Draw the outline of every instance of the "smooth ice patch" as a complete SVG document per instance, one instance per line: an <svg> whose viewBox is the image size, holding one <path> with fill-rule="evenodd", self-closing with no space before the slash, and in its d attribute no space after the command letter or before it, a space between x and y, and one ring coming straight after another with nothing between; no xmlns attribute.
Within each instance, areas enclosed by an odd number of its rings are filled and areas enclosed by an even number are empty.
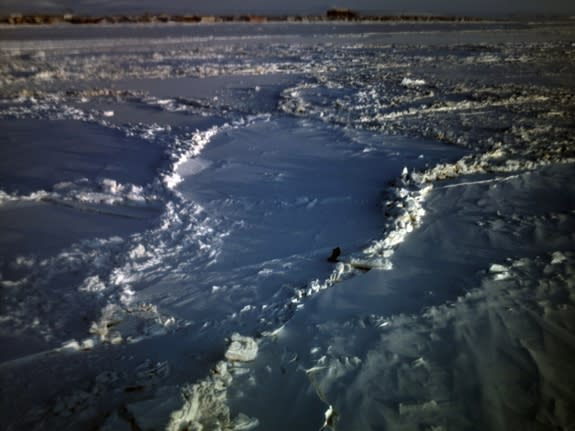
<svg viewBox="0 0 575 431"><path fill-rule="evenodd" d="M338 245L350 251L377 235L384 218L379 210L379 195L386 182L398 176L406 164L412 168L424 166L424 161L417 156L425 152L430 160L452 157L459 152L426 141L386 138L367 133L350 138L341 130L316 123L281 118L269 122L265 121L215 136L202 154L201 159L193 159L179 166L177 171L184 179L177 189L187 199L200 203L208 213L224 217L233 228L224 248L220 263L225 266L255 264L273 259L286 259L295 254L307 253L320 254ZM403 152L402 164L398 165L396 151L400 146ZM363 153L364 145L369 145L375 150L367 154Z"/></svg>
<svg viewBox="0 0 575 431"><path fill-rule="evenodd" d="M22 120L12 120L2 119L0 123L3 131L0 141L0 189L10 193L26 194L41 189L50 191L53 186L66 181L73 182L85 179L92 182L105 178L122 183L130 183L142 186L152 181L159 166L163 148L138 138L126 138L121 132L90 123L68 120L53 121L28 119Z"/></svg>

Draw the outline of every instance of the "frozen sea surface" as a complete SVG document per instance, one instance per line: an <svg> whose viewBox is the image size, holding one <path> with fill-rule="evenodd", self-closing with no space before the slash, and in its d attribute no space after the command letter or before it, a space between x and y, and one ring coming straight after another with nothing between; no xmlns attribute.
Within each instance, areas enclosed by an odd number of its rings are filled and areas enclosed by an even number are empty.
<svg viewBox="0 0 575 431"><path fill-rule="evenodd" d="M521 23L124 26L0 28L0 234L0 428L11 430L171 430L198 429L327 430L568 429L575 424L574 324L575 215L574 158L575 31L569 21Z"/></svg>

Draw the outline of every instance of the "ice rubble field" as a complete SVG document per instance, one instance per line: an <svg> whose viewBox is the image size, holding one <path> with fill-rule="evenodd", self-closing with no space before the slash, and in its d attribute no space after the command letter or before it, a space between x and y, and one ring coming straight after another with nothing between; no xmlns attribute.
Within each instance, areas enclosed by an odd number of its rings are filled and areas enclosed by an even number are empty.
<svg viewBox="0 0 575 431"><path fill-rule="evenodd" d="M0 308L0 428L8 430L371 430L451 430L572 429L575 425L575 145L575 28L570 20L540 23L317 25L313 24L0 28ZM338 264L326 261L336 245L342 251Z"/></svg>

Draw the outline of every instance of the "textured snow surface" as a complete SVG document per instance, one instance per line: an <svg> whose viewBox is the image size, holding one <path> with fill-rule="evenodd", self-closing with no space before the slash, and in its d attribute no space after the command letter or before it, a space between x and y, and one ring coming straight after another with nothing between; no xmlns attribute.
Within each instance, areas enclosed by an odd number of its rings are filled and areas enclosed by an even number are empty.
<svg viewBox="0 0 575 431"><path fill-rule="evenodd" d="M0 428L12 430L250 430L329 430L568 429L575 424L574 328L575 160L575 32L569 22L536 23L329 25L251 25L91 27L84 32L70 27L0 29L0 382ZM341 252L334 263L327 260L337 246Z"/></svg>

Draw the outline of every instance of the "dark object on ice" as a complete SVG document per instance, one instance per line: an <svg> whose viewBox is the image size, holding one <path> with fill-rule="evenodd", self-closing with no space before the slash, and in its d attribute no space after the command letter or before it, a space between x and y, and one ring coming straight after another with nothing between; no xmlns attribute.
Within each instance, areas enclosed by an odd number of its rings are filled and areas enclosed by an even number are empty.
<svg viewBox="0 0 575 431"><path fill-rule="evenodd" d="M374 268L373 267L373 266L359 262L351 262L351 266L355 269L357 269L364 272L367 272Z"/></svg>
<svg viewBox="0 0 575 431"><path fill-rule="evenodd" d="M141 392L145 390L145 387L142 385L137 385L133 386L128 386L124 388L124 391L127 393L137 392Z"/></svg>
<svg viewBox="0 0 575 431"><path fill-rule="evenodd" d="M338 259L341 254L341 250L340 247L337 247L332 250L332 254L331 255L328 259L329 262L333 262L334 263L338 262Z"/></svg>
<svg viewBox="0 0 575 431"><path fill-rule="evenodd" d="M356 20L359 18L359 14L349 9L343 8L334 8L327 11L326 15L329 20Z"/></svg>

